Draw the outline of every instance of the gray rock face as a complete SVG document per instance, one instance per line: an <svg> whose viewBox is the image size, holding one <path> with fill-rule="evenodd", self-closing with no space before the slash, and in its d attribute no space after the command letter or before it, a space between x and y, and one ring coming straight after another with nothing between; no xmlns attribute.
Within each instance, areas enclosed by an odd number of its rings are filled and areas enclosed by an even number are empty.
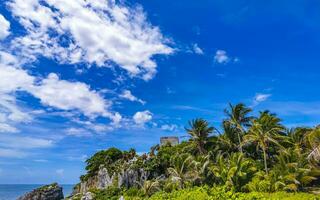
<svg viewBox="0 0 320 200"><path fill-rule="evenodd" d="M99 170L97 179L98 183L97 184L97 188L100 189L107 188L107 187L112 185L113 184L115 175L110 176L106 168L103 168Z"/></svg>
<svg viewBox="0 0 320 200"><path fill-rule="evenodd" d="M124 170L120 173L118 175L118 187L124 186L127 187L131 187L136 185L139 184L143 185L143 184L147 179L149 175L149 172L148 172L143 169L139 169L133 170L134 169L130 169L128 170Z"/></svg>
<svg viewBox="0 0 320 200"><path fill-rule="evenodd" d="M62 188L56 183L54 183L49 185L43 186L32 191L18 198L18 200L60 200L64 198Z"/></svg>
<svg viewBox="0 0 320 200"><path fill-rule="evenodd" d="M80 188L79 192L82 194L86 194L89 190L91 188L105 189L106 188L113 185L116 181L117 179L118 186L119 188L123 186L128 187L136 186L140 184L143 185L143 184L148 178L150 174L146 171L143 169L131 169L123 170L119 173L110 174L106 168L101 167L98 172L97 176L91 177L85 181L80 183ZM76 193L76 191L73 192Z"/></svg>
<svg viewBox="0 0 320 200"><path fill-rule="evenodd" d="M81 200L93 200L93 196L91 192L89 192L85 193L82 197Z"/></svg>

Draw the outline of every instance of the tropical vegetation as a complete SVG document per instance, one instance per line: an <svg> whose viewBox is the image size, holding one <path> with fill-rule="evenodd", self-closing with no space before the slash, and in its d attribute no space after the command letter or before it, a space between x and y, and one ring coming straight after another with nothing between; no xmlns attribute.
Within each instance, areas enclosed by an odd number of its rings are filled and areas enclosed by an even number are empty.
<svg viewBox="0 0 320 200"><path fill-rule="evenodd" d="M84 179L95 174L101 165L108 166L108 170L116 171L118 166L123 166L128 160L132 160L130 167L138 167L150 172L147 180L129 188L113 186L102 190L92 189L96 199L118 199L122 196L126 199L223 199L320 199L320 127L306 127L286 128L278 116L268 111L263 111L254 116L252 109L247 107L243 104L231 105L230 103L220 127L213 127L207 120L198 118L191 120L185 130L189 138L177 145L156 145L151 148L149 153L142 155L137 155L134 150L123 151L113 148L96 153L93 157L87 160L87 174L81 178Z"/></svg>

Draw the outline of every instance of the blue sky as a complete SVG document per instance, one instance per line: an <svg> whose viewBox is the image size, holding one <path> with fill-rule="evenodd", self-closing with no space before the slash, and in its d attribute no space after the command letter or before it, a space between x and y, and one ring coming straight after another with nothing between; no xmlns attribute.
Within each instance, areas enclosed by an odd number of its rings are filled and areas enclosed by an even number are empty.
<svg viewBox="0 0 320 200"><path fill-rule="evenodd" d="M320 3L316 1L291 0L260 2L262 1L228 0L178 1L164 0L146 1L79 0L71 1L49 0L8 0L0 3L0 183L76 183L84 172L85 160L96 151L114 146L124 150L134 147L139 152L146 152L153 145L159 142L159 137L171 135L183 136L188 120L198 117L206 118L217 128L224 117L223 110L229 102L234 103L242 102L258 111L268 109L278 114L286 125L292 127L301 125L314 126L320 121L320 67L319 53L320 47Z"/></svg>

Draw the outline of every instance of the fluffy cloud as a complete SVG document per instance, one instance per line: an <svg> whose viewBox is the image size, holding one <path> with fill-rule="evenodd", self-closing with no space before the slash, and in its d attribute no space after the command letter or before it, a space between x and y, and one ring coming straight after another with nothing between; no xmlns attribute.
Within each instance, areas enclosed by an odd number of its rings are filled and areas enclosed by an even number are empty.
<svg viewBox="0 0 320 200"><path fill-rule="evenodd" d="M230 60L230 58L228 56L226 51L222 50L217 50L215 55L214 57L214 61L220 64L224 64L229 62Z"/></svg>
<svg viewBox="0 0 320 200"><path fill-rule="evenodd" d="M0 113L1 111L0 118L0 132L18 132L18 129L15 128L13 124L19 122L28 122L31 120L31 116L17 104L16 99L14 93L17 91L23 90L29 87L33 84L34 77L30 76L26 71L11 66L17 62L15 58L11 55L0 51Z"/></svg>
<svg viewBox="0 0 320 200"><path fill-rule="evenodd" d="M24 70L10 66L2 64L3 57L0 54L0 92L3 93L7 93L19 90L30 87L33 83L35 79L31 76Z"/></svg>
<svg viewBox="0 0 320 200"><path fill-rule="evenodd" d="M87 84L79 82L73 82L59 79L57 75L53 73L49 74L47 78L41 78L30 75L27 71L20 68L15 57L5 52L0 52L0 109L1 113L0 118L0 132L18 132L11 124L18 122L26 122L31 121L32 117L29 113L21 109L19 105L16 102L15 92L22 91L29 93L40 100L42 104L62 110L71 111L78 111L88 117L93 118L97 116L102 116L111 119L114 125L118 125L122 118L119 113L112 113L110 110L111 102L105 99L95 91L90 89L90 88Z"/></svg>
<svg viewBox="0 0 320 200"><path fill-rule="evenodd" d="M126 90L125 90L118 96L124 99L128 99L127 100L135 102L135 101L140 103L144 105L146 102L134 96L131 92L132 91Z"/></svg>
<svg viewBox="0 0 320 200"><path fill-rule="evenodd" d="M71 82L59 79L57 75L53 73L50 73L47 78L43 80L37 85L27 90L33 95L41 100L42 104L51 106L59 109L66 110L78 110L88 116L96 115L105 116L110 116L110 114L106 112L108 108L112 103L104 99L98 94L94 91L90 90L89 86L83 83L77 82Z"/></svg>
<svg viewBox="0 0 320 200"><path fill-rule="evenodd" d="M226 64L230 62L235 63L237 63L241 60L237 57L233 57L229 56L225 50L217 50L214 57L214 62L215 62L219 64Z"/></svg>
<svg viewBox="0 0 320 200"><path fill-rule="evenodd" d="M193 46L193 49L194 53L201 55L204 54L203 50L198 46L199 45L195 43Z"/></svg>
<svg viewBox="0 0 320 200"><path fill-rule="evenodd" d="M142 125L148 122L152 119L152 113L150 111L146 110L144 111L138 112L137 111L133 117L134 122L139 125Z"/></svg>
<svg viewBox="0 0 320 200"><path fill-rule="evenodd" d="M9 133L19 132L18 129L8 124L4 123L0 123L0 132Z"/></svg>
<svg viewBox="0 0 320 200"><path fill-rule="evenodd" d="M156 72L156 64L152 57L158 54L169 54L174 51L166 45L167 40L162 35L159 29L147 22L145 14L141 7L130 8L113 0L82 0L72 1L50 0L38 1L40 0L11 0L8 5L12 12L29 33L14 40L13 45L22 51L24 55L28 56L34 59L36 58L31 56L43 55L47 57L54 58L63 63L76 63L83 62L100 66L107 66L115 62L121 68L127 71L132 75L141 77L146 80L152 79Z"/></svg>
<svg viewBox="0 0 320 200"><path fill-rule="evenodd" d="M10 23L5 19L3 15L0 14L0 40L1 40L7 37L10 33L9 28L10 30Z"/></svg>

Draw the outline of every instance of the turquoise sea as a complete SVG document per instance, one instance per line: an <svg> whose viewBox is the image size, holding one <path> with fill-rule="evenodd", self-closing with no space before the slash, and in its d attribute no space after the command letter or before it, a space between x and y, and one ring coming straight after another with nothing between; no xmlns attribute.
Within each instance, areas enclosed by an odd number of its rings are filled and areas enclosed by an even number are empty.
<svg viewBox="0 0 320 200"><path fill-rule="evenodd" d="M18 197L39 187L43 185L39 185L21 184L0 184L0 200L16 200ZM71 194L73 186L74 185L61 185L63 188L63 192L65 197Z"/></svg>

